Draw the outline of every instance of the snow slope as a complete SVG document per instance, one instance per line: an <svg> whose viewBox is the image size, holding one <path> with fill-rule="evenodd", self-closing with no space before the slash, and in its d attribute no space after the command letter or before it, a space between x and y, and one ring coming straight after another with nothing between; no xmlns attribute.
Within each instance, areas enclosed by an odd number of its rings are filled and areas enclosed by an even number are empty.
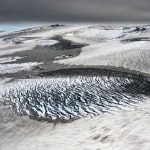
<svg viewBox="0 0 150 150"><path fill-rule="evenodd" d="M31 50L37 46L37 45L44 46L50 46L55 44L59 42L55 40L50 40L40 39L36 38L38 39L27 40L20 44L15 44L10 42L3 44L2 45L4 46L0 47L0 56L2 56L12 54L16 52Z"/></svg>
<svg viewBox="0 0 150 150"><path fill-rule="evenodd" d="M0 64L9 63L10 62L14 62L18 60L19 59L21 59L21 57L4 57L0 58Z"/></svg>
<svg viewBox="0 0 150 150"><path fill-rule="evenodd" d="M47 150L51 149L56 150L102 150L149 150L150 144L150 130L149 126L150 122L150 114L149 109L150 105L149 100L136 109L131 111L121 111L116 114L105 114L92 118L86 118L75 121L70 123L64 124L53 124L45 122L39 122L35 120L32 120L26 117L14 116L16 115L12 114L6 106L0 107L1 117L0 123L1 127L0 134L2 138L0 138L0 149L3 150L38 150Z"/></svg>
<svg viewBox="0 0 150 150"><path fill-rule="evenodd" d="M25 70L29 70L34 66L41 64L43 63L32 62L34 63L29 62L28 63L14 64L0 64L0 74L13 73Z"/></svg>
<svg viewBox="0 0 150 150"><path fill-rule="evenodd" d="M149 57L150 55L150 41L149 43L150 36L149 32L150 34L149 26L143 29L141 26L140 31L135 28L126 30L125 31L123 27L113 29L106 30L104 33L104 29L99 28L89 29L87 28L82 31L82 30L77 31L71 34L66 34L63 38L74 40L72 41L81 42L85 42L89 44L90 45L83 48L82 47L82 51L80 55L74 58L72 58L61 60L55 61L55 63L59 63L69 65L81 65L96 66L94 65L101 66L106 66L121 67L126 68L132 70L139 71L145 73L150 73Z"/></svg>
<svg viewBox="0 0 150 150"><path fill-rule="evenodd" d="M95 80L86 80L79 78L66 79L59 78L61 79L31 79L12 82L10 78L7 78L1 74L0 81L0 93L4 93L6 88L10 99L5 100L0 97L0 150L71 150L149 150L150 144L150 130L149 126L150 122L150 104L148 95L149 93L149 80L145 80L142 78L137 78L134 83L133 80L123 79L118 77L114 78L101 77ZM39 42L41 46L49 46L49 38L59 35L66 39L72 40L76 42L89 44L83 48L81 53L78 57L57 60L55 63L60 63L70 65L88 65L93 68L95 65L102 66L122 67L150 74L150 60L149 41L150 35L149 26L127 26L89 25L77 26L68 26L56 28L53 31L50 27L40 28L34 28L22 31L12 31L0 33L0 71L4 73L12 73L17 71L29 69L38 63L35 62L18 64L14 63L18 58L7 57L7 55L27 50L31 50L36 47ZM76 103L76 106L80 107L80 114L87 117L67 123L52 123L44 121L38 121L25 116L24 112L30 116L30 114L33 110L41 117L45 117L45 111L44 107L45 101L40 96L46 92L53 92L53 95L62 96L59 92L63 92L62 95L69 97L71 95L75 96L78 95L70 92L80 93L81 99L85 104L83 110L80 103ZM111 108L110 102L117 100L123 101L126 100L127 107L120 107L126 110L120 110L115 113L102 113L98 116L83 114L86 112L94 112L96 108L95 107L97 102L102 96L107 96L107 100L103 103ZM73 98L69 99L63 99L69 109L64 110L64 109L55 103L51 103L51 109L48 113L58 114L62 117L62 112L67 114L71 109L68 102L72 102ZM84 95L86 92L88 88L87 97L98 95L96 102L92 101L93 107L86 105L86 100ZM29 96L34 93L30 92L34 88L38 91L39 97L36 97L38 104L34 105L35 103L34 99L24 99L24 96ZM15 114L10 110L9 103L11 107L17 108L17 114ZM45 86L48 88L40 89L41 88L36 89L37 84L40 87ZM71 94L65 93L65 88L71 93ZM54 108L57 106L59 108L57 113ZM134 107L129 107L131 101ZM30 105L33 105L32 109L28 109ZM70 86L74 87L70 90L68 90ZM98 90L92 91L99 86ZM142 88L147 89L146 93ZM18 36L15 40L13 36ZM142 99L142 101L135 103L137 101ZM119 94L124 90L125 93ZM113 106L117 106L116 102ZM21 93L24 95L19 95ZM117 110L112 108L110 109Z"/></svg>

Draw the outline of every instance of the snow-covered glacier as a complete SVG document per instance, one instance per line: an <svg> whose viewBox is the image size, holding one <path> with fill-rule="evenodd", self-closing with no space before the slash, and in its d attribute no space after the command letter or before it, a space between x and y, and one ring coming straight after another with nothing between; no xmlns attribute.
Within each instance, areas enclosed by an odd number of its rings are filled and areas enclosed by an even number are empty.
<svg viewBox="0 0 150 150"><path fill-rule="evenodd" d="M27 79L19 81L15 83L10 84L6 89L3 95L4 102L9 103L15 113L22 115L28 115L36 119L39 119L51 121L72 120L84 117L90 116L94 116L105 113L115 113L119 110L124 109L132 109L145 99L150 96L150 79L142 76L131 75L131 77L109 77L105 76L97 77L89 77L55 78L33 79Z"/></svg>
<svg viewBox="0 0 150 150"><path fill-rule="evenodd" d="M150 53L150 25L129 24L127 25L112 24L90 25L85 24L79 25L58 25L34 27L15 30L3 31L0 32L0 150L14 150L19 149L27 150L32 149L47 150L51 149L58 150L79 150L77 149L86 150L121 150L125 149L130 150L149 150L150 144L150 132L149 125L150 121L149 117L150 113L150 59L149 61Z"/></svg>

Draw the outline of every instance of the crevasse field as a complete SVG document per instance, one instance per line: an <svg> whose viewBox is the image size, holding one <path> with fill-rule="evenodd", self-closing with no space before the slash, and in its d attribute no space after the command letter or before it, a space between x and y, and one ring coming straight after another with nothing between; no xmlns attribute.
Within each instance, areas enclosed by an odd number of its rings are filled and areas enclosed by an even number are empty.
<svg viewBox="0 0 150 150"><path fill-rule="evenodd" d="M150 131L149 127L150 121L150 48L150 25L122 25L114 24L110 25L106 24L100 25L61 25L57 24L30 28L0 31L0 150L59 150L149 150L150 144Z"/></svg>

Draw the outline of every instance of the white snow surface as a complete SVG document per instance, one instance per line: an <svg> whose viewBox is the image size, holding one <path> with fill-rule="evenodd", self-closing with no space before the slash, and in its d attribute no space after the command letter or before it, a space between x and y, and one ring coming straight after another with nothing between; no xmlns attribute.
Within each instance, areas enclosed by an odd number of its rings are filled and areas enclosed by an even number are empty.
<svg viewBox="0 0 150 150"><path fill-rule="evenodd" d="M91 150L99 150L97 149L106 150L149 150L150 144L150 130L149 126L150 122L150 114L149 110L150 106L149 100L143 104L132 111L121 111L116 114L105 114L92 118L86 118L75 121L70 123L64 124L55 124L44 122L40 122L32 120L27 117L21 116L23 117L17 116L11 113L7 106L0 106L1 120L0 125L2 130L0 130L0 135L4 138L0 138L0 149L3 150L37 150L47 150L51 149L56 150Z"/></svg>
<svg viewBox="0 0 150 150"><path fill-rule="evenodd" d="M145 41L140 41L131 43L123 44L118 41L114 41L112 42L104 43L91 45L83 48L82 50L83 50L80 55L74 58L67 59L63 60L55 61L56 62L64 64L79 65L88 65L93 66L95 65L106 66L123 67L132 70L134 70L146 73L150 73L150 65L149 67L150 61L149 59L150 55L150 43Z"/></svg>
<svg viewBox="0 0 150 150"><path fill-rule="evenodd" d="M30 35L25 35L24 37L40 38L44 38L44 39L53 37L58 35L62 35L64 36L66 34L71 32L71 33L77 30L83 29L89 25L70 25L68 26L67 26L55 28L50 29L50 30L38 32L29 34Z"/></svg>
<svg viewBox="0 0 150 150"><path fill-rule="evenodd" d="M50 46L58 43L58 41L54 40L37 40L37 44L35 45L42 46Z"/></svg>
<svg viewBox="0 0 150 150"><path fill-rule="evenodd" d="M115 114L109 114L105 113L95 117L89 117L81 119L68 123L61 123L55 124L46 122L42 122L30 119L24 116L17 116L11 112L7 105L0 105L0 135L4 138L0 138L0 149L3 150L38 150L47 150L51 149L56 150L100 150L138 150L149 150L150 144L150 130L149 126L150 122L150 110L149 112L150 104L149 99L148 99L136 107L135 109L120 111ZM12 82L12 83L5 83L11 79L9 78L1 78L0 81L1 85L0 88L9 87L13 88L13 82L15 86L16 84L20 87L24 87L22 80ZM46 79L30 79L26 80L32 85L32 80L46 83ZM72 81L68 78L61 78L56 81L61 83L63 80ZM55 82L55 78L50 81ZM37 83L33 82L33 85Z"/></svg>
<svg viewBox="0 0 150 150"><path fill-rule="evenodd" d="M56 124L45 122L36 121L24 116L18 116L12 113L7 105L2 105L2 101L0 98L0 150L53 150L150 150L150 99L143 103L134 110L121 111L115 114L105 114L91 118L86 118L74 121L74 122L63 124L60 123ZM150 37L149 31L143 32L133 33L130 31L134 31L134 27L124 33L122 27L110 28L106 32L103 27L94 29L95 28L87 28L90 26L78 26L74 27L70 26L71 27L63 27L58 29L36 33L32 33L31 36L35 38L34 40L28 40L18 45L11 43L6 43L0 39L0 55L5 57L0 59L0 63L14 61L18 58L7 58L4 55L12 54L19 51L32 50L36 45L36 41L52 37L60 34L66 39L72 40L76 42L85 43L90 44L83 48L81 53L78 57L54 61L57 63L81 65L88 65L92 66L96 65L122 67L150 74L150 45L149 41L140 41L136 42L122 43L121 40L133 38ZM38 64L36 63L10 64L0 64L0 73L10 73L22 70L30 69L33 66ZM0 92L7 84L6 82L11 80L10 78L0 77ZM0 33L1 36L12 33L14 31L9 31ZM30 37L31 34L23 36L26 37Z"/></svg>
<svg viewBox="0 0 150 150"><path fill-rule="evenodd" d="M37 46L37 45L44 46L50 46L55 44L59 42L55 40L51 40L37 39L31 39L33 40L29 40L22 42L24 43L19 44L15 44L10 42L8 43L2 44L2 46L0 46L0 56L2 56L12 54L16 52L31 50Z"/></svg>
<svg viewBox="0 0 150 150"><path fill-rule="evenodd" d="M43 63L31 62L27 62L29 63L14 64L16 63L12 64L0 64L0 74L13 73L25 70L30 70L33 66L38 65Z"/></svg>
<svg viewBox="0 0 150 150"><path fill-rule="evenodd" d="M65 39L69 39L77 42L82 43L95 44L105 42L116 38L120 36L121 36L123 31L119 28L120 29L108 30L104 30L104 28L94 27L96 28L90 28L84 27L86 28L80 29L71 33L69 33L65 35L64 36Z"/></svg>
<svg viewBox="0 0 150 150"><path fill-rule="evenodd" d="M72 58L54 61L55 63L59 63L69 65L83 65L96 66L94 65L100 66L104 66L121 67L126 68L132 70L139 71L145 73L150 73L150 67L149 63L150 63L149 59L150 55L150 42L147 40L135 41L127 42L123 42L123 40L131 39L132 40L140 38L150 38L150 32L148 27L147 31L135 32L125 32L123 31L123 27L113 28L106 30L97 27L93 28L84 27L86 28L78 30L77 30L71 33L65 34L63 38L72 40L76 42L85 43L89 44L89 45L82 48L82 51L79 56ZM136 29L134 28L130 30Z"/></svg>
<svg viewBox="0 0 150 150"><path fill-rule="evenodd" d="M12 62L18 61L17 60L22 58L20 57L2 57L4 58L0 58L0 64Z"/></svg>

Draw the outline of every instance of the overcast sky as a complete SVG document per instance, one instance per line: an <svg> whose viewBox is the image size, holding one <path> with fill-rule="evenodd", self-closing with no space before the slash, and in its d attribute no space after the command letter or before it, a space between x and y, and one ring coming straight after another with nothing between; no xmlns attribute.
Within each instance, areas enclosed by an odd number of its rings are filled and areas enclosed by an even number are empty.
<svg viewBox="0 0 150 150"><path fill-rule="evenodd" d="M146 22L150 21L150 0L0 0L0 22L9 21L65 21L86 22L84 21L91 22L96 21L100 22L107 21L119 21L124 22L129 21L138 21L138 22L142 21Z"/></svg>

